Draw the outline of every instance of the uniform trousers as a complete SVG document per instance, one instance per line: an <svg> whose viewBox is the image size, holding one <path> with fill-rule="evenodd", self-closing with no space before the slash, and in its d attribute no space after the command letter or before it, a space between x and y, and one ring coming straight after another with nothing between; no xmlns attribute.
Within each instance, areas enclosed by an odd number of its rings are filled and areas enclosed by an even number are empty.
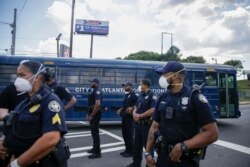
<svg viewBox="0 0 250 167"><path fill-rule="evenodd" d="M132 116L129 114L124 114L122 117L122 133L125 144L126 152L131 153L133 152L133 143L134 127L134 122Z"/></svg>
<svg viewBox="0 0 250 167"><path fill-rule="evenodd" d="M133 158L133 167L141 167L142 156L143 152L143 147L146 148L147 138L148 138L148 134L151 124L147 123L143 124L136 124L135 127L135 136L134 141Z"/></svg>
<svg viewBox="0 0 250 167"><path fill-rule="evenodd" d="M90 123L91 133L93 141L93 153L98 154L100 154L101 153L100 144L99 126L101 117L101 113L99 110L91 121Z"/></svg>
<svg viewBox="0 0 250 167"><path fill-rule="evenodd" d="M168 156L170 155L165 155L160 153L158 156L156 164L156 167L199 167L199 162L197 162L193 160L192 159L192 158L181 159L181 163L171 161L170 157Z"/></svg>

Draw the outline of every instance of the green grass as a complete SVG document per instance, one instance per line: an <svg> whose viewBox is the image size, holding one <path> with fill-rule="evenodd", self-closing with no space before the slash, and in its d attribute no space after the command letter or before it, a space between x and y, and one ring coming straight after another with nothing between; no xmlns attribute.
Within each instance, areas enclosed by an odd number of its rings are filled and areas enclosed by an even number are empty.
<svg viewBox="0 0 250 167"><path fill-rule="evenodd" d="M246 80L238 80L237 83L237 88L240 89L244 89L249 88L248 85L248 81Z"/></svg>

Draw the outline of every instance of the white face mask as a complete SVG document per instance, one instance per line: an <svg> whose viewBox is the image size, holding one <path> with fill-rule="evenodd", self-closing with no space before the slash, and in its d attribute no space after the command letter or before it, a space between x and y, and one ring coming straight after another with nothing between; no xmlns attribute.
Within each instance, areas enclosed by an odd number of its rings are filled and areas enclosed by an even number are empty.
<svg viewBox="0 0 250 167"><path fill-rule="evenodd" d="M131 93L128 91L123 92L126 94L127 94Z"/></svg>
<svg viewBox="0 0 250 167"><path fill-rule="evenodd" d="M141 86L139 84L137 91L138 89L138 92L141 92Z"/></svg>
<svg viewBox="0 0 250 167"><path fill-rule="evenodd" d="M169 85L169 84L166 77L162 76L159 78L159 84L161 88L167 89Z"/></svg>
<svg viewBox="0 0 250 167"><path fill-rule="evenodd" d="M40 73L45 70L44 68L42 69L43 66L41 64L40 66L37 73L29 78L29 79L26 79L19 77L18 76L14 83L15 86L18 92L19 91L22 93L26 92L30 92L32 90L32 86L35 80L39 73ZM31 83L28 81L32 79L33 78L34 78L32 82L33 83Z"/></svg>
<svg viewBox="0 0 250 167"><path fill-rule="evenodd" d="M162 75L159 79L159 84L161 88L167 89L170 84L168 81L169 78L173 76L173 75L181 72L185 70L185 68L181 70L167 77L167 78ZM179 85L183 85L181 84L176 84Z"/></svg>
<svg viewBox="0 0 250 167"><path fill-rule="evenodd" d="M33 78L33 75L31 78L27 79L26 79L19 77L15 80L14 84L17 90L17 91L24 92L30 92L32 88L32 85L29 81L29 79Z"/></svg>

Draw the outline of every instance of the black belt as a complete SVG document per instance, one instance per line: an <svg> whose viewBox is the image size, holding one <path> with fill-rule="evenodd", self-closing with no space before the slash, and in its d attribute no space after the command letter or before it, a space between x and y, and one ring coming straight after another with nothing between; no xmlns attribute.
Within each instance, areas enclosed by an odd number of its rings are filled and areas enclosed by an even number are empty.
<svg viewBox="0 0 250 167"><path fill-rule="evenodd" d="M136 125L151 125L152 123L152 119L148 118L149 119L145 119L139 120L137 123L136 121Z"/></svg>
<svg viewBox="0 0 250 167"><path fill-rule="evenodd" d="M185 152L182 153L181 159L194 159L194 157L200 159L198 160L203 159L204 159L205 153L206 152L202 152L207 150L202 150L206 148L201 148L199 149L189 150ZM164 142L162 142L161 145L159 152L161 154L165 155L169 155L169 154L172 150L174 148L175 144L171 144Z"/></svg>
<svg viewBox="0 0 250 167"><path fill-rule="evenodd" d="M43 167L44 161L53 161L51 153L47 155L41 159L36 161L27 167Z"/></svg>

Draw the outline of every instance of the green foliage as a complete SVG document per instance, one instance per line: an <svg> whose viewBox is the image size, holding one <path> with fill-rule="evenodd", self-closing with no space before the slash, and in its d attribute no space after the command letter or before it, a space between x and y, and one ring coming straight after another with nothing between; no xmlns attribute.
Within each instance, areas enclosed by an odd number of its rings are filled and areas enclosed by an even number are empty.
<svg viewBox="0 0 250 167"><path fill-rule="evenodd" d="M237 71L241 71L243 68L242 61L240 60L231 60L224 62L224 65L230 65L235 67Z"/></svg>
<svg viewBox="0 0 250 167"><path fill-rule="evenodd" d="M237 88L240 89L248 89L249 88L248 83L248 81L246 80L238 80L237 83Z"/></svg>
<svg viewBox="0 0 250 167"><path fill-rule="evenodd" d="M134 53L131 54L124 58L126 60L140 60L157 61L180 61L182 56L180 52L179 48L175 47L177 46L172 46L168 51L168 52L162 55L158 54L159 53L145 51L141 51Z"/></svg>
<svg viewBox="0 0 250 167"><path fill-rule="evenodd" d="M182 62L191 63L204 63L202 64L206 63L206 60L201 56L190 56L184 59L182 59Z"/></svg>
<svg viewBox="0 0 250 167"><path fill-rule="evenodd" d="M158 60L159 56L159 54L154 52L140 51L139 52L133 53L124 58L126 60L149 60L154 61Z"/></svg>

